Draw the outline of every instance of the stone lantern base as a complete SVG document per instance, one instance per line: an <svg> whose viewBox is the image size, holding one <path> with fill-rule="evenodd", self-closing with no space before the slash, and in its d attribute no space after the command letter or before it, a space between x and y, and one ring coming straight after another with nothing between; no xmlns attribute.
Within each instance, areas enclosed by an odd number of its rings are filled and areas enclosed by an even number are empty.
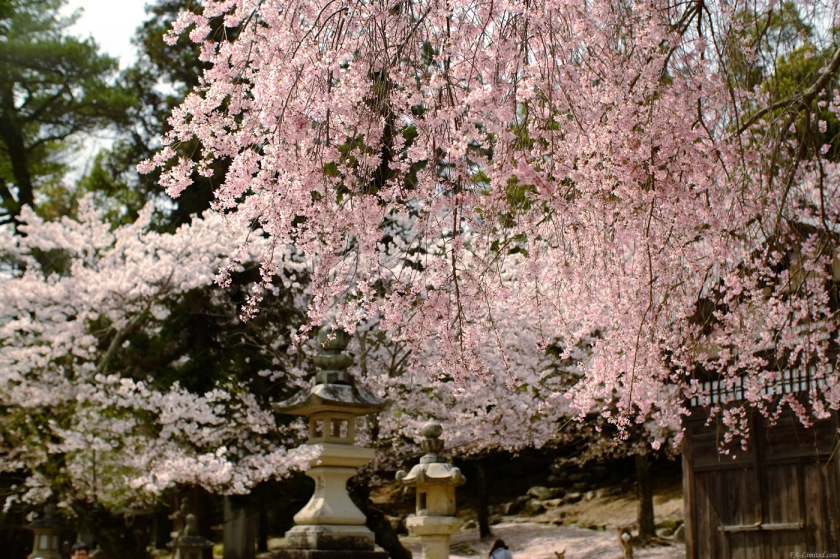
<svg viewBox="0 0 840 559"><path fill-rule="evenodd" d="M374 549L374 534L364 526L322 525L296 526L285 534L285 544L288 549L295 550L356 550L365 551Z"/></svg>
<svg viewBox="0 0 840 559"><path fill-rule="evenodd" d="M311 526L296 526L286 533L286 549L279 550L273 555L273 559L388 559L387 552L375 548L374 535L366 526L320 525Z"/></svg>
<svg viewBox="0 0 840 559"><path fill-rule="evenodd" d="M212 542L201 536L196 536L189 535L185 536L180 536L175 543L175 550L174 559L202 559L205 549L212 548Z"/></svg>

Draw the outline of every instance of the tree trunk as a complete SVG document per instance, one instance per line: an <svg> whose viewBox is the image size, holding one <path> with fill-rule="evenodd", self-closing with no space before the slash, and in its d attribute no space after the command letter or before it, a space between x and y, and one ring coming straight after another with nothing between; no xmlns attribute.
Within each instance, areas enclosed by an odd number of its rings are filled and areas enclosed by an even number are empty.
<svg viewBox="0 0 840 559"><path fill-rule="evenodd" d="M122 559L148 559L150 555L147 550L148 543L146 534L141 531L132 529L126 525L126 519L123 515L113 514L98 503L77 502L72 505L82 527L81 533L86 533L84 538L92 550L96 547L101 548L106 557L118 557Z"/></svg>
<svg viewBox="0 0 840 559"><path fill-rule="evenodd" d="M22 508L18 505L5 512L0 509L0 559L14 559L20 557L25 557L32 548L33 538L32 532L19 528L27 523ZM9 486L18 482L17 476L3 473L0 477L0 488L6 494L13 494Z"/></svg>
<svg viewBox="0 0 840 559"><path fill-rule="evenodd" d="M652 482L650 472L650 462L647 452L643 452L635 455L635 463L639 502L638 518L639 530L638 538L643 541L655 537L655 519L654 515Z"/></svg>
<svg viewBox="0 0 840 559"><path fill-rule="evenodd" d="M15 221L16 230L18 226L17 220L23 205L34 206L34 194L32 180L29 168L29 154L24 139L20 124L15 113L14 96L11 85L7 83L2 93L2 107L0 107L0 136L5 146L11 164L13 177L15 182L14 186L17 193L16 201L4 182L2 193L2 205Z"/></svg>
<svg viewBox="0 0 840 559"><path fill-rule="evenodd" d="M363 513L366 517L366 526L375 534L375 543L388 552L390 559L412 559L412 553L402 545L396 532L384 513L370 501L370 491L367 485L360 483L353 483L352 479L348 486L348 493L354 503Z"/></svg>
<svg viewBox="0 0 840 559"><path fill-rule="evenodd" d="M256 555L255 550L256 529L254 521L254 514L247 499L242 498L236 499L230 496L224 496L224 508L223 555L224 559L254 559Z"/></svg>
<svg viewBox="0 0 840 559"><path fill-rule="evenodd" d="M483 459L480 458L476 460L476 466L478 490L478 511L479 533L481 538L489 537L492 533L489 520L489 504L486 473L484 466Z"/></svg>
<svg viewBox="0 0 840 559"><path fill-rule="evenodd" d="M268 513L266 504L264 500L260 499L257 505L258 522L257 525L257 552L268 552L268 533L269 529L268 520Z"/></svg>

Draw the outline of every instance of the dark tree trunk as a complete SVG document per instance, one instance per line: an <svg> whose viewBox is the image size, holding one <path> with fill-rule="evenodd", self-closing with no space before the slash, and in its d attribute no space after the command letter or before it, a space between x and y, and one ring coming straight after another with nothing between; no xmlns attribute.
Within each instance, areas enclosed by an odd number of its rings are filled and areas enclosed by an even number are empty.
<svg viewBox="0 0 840 559"><path fill-rule="evenodd" d="M478 491L478 511L479 533L481 538L489 537L492 533L489 518L489 503L487 485L487 478L483 460L480 458L476 460L476 467Z"/></svg>
<svg viewBox="0 0 840 559"><path fill-rule="evenodd" d="M33 533L20 528L27 523L25 517L26 508L18 503L11 506L9 510L5 511L0 510L0 559L15 559L26 556L32 549L33 539ZM0 491L7 495L15 493L12 487L22 485L25 478L21 475L12 473L2 473L0 477Z"/></svg>
<svg viewBox="0 0 840 559"><path fill-rule="evenodd" d="M348 492L353 502L362 512L367 517L366 526L374 532L376 544L388 552L390 559L412 559L412 554L401 543L396 532L382 510L375 506L370 499L370 491L367 485L355 483L348 483Z"/></svg>
<svg viewBox="0 0 840 559"><path fill-rule="evenodd" d="M636 478L638 491L639 503L638 517L639 531L639 540L644 541L655 537L655 519L654 515L652 482L650 472L650 463L648 454L644 452L635 455Z"/></svg>
<svg viewBox="0 0 840 559"><path fill-rule="evenodd" d="M101 548L107 557L119 557L123 559L148 559L150 555L147 550L148 542L148 534L127 525L127 519L120 515L113 514L98 503L79 503L74 503L73 508L79 519L81 525L88 527L84 530L92 535L92 541L85 542L94 547L97 546Z"/></svg>
<svg viewBox="0 0 840 559"><path fill-rule="evenodd" d="M252 504L252 500L247 497L224 496L224 530L223 537L224 559L255 559L255 543L256 535L255 516Z"/></svg>
<svg viewBox="0 0 840 559"><path fill-rule="evenodd" d="M7 186L3 183L2 196L2 206L15 221L15 227L17 228L17 219L20 214L22 206L27 205L34 206L34 194L32 180L29 167L29 153L25 143L20 124L15 113L14 96L10 83L3 88L0 111L0 134L8 154L15 183L14 186L17 193L16 201Z"/></svg>
<svg viewBox="0 0 840 559"><path fill-rule="evenodd" d="M268 552L268 533L269 529L268 520L268 513L266 504L264 500L260 499L257 505L258 524L257 525L257 552Z"/></svg>

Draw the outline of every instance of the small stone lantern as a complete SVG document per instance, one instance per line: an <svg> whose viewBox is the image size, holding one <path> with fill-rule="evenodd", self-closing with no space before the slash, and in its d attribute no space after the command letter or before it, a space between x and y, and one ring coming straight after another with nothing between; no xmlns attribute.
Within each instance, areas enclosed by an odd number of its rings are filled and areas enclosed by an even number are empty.
<svg viewBox="0 0 840 559"><path fill-rule="evenodd" d="M351 374L345 370L352 364L352 359L344 353L351 337L343 330L325 326L319 331L318 340L323 352L315 358L315 364L320 368L311 387L274 407L280 413L305 416L309 417L309 445L318 445L321 451L319 456L312 461L306 475L315 480L315 491L309 502L294 516L295 526L285 534L286 548L278 553L276 557L295 559L320 557L356 559L387 559L387 552L375 549L374 534L365 526L366 518L349 497L346 486L348 479L356 474L357 470L375 456L375 450L354 446L356 417L381 411L387 403L355 383Z"/></svg>
<svg viewBox="0 0 840 559"><path fill-rule="evenodd" d="M175 547L174 559L202 559L205 550L213 547L212 541L200 535L197 524L197 520L194 514L190 513L185 516L185 525L183 531L174 541L174 549Z"/></svg>
<svg viewBox="0 0 840 559"><path fill-rule="evenodd" d="M32 531L34 535L33 550L27 557L27 559L61 559L60 546L60 536L63 526L54 516L56 508L52 505L46 505L44 512L44 516L26 525L25 528Z"/></svg>
<svg viewBox="0 0 840 559"><path fill-rule="evenodd" d="M441 461L438 454L443 448L444 444L440 437L442 433L442 427L437 421L431 420L422 428L421 433L425 438L421 443L421 447L426 453L407 475L403 470L397 473L397 480L407 487L416 487L416 514L407 518L406 525L410 534L419 537L422 541L425 559L447 559L449 555L450 536L460 528L461 520L455 517L456 508L455 489L466 481L459 468Z"/></svg>

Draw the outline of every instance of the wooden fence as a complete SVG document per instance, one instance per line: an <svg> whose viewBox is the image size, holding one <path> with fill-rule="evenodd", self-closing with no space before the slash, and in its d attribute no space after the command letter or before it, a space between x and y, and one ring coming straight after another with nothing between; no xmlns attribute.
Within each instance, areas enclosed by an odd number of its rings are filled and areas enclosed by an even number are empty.
<svg viewBox="0 0 840 559"><path fill-rule="evenodd" d="M774 425L754 411L749 418L751 428L746 450L742 450L739 442L727 446L731 454L721 454L722 428L716 421L707 424L708 408L694 407L692 416L686 420L683 458L687 553L689 559L751 559L804 557L798 554L820 554L824 557L840 557L840 480L839 423L837 414L806 429L792 413L784 412Z"/></svg>

